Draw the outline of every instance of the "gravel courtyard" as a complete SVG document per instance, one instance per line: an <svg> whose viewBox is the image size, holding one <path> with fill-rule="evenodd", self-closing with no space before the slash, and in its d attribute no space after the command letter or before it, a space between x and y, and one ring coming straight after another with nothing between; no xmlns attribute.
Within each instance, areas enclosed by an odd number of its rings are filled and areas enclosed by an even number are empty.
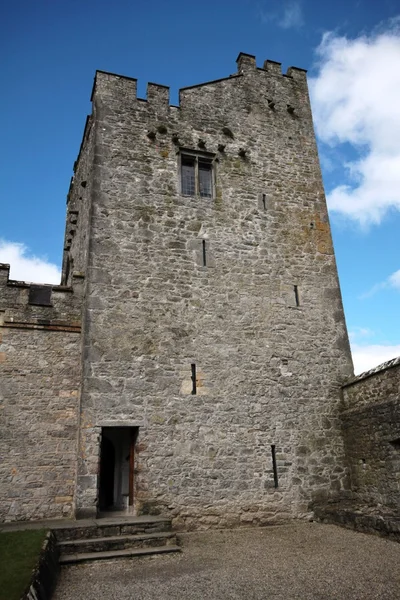
<svg viewBox="0 0 400 600"><path fill-rule="evenodd" d="M354 532L331 525L304 523L287 526L243 529L185 534L180 536L183 552L179 554L115 561L107 561L63 568L57 589L53 600L202 600L206 598L218 600L228 599L263 600L368 600L377 599L400 600L400 544L377 537Z"/></svg>

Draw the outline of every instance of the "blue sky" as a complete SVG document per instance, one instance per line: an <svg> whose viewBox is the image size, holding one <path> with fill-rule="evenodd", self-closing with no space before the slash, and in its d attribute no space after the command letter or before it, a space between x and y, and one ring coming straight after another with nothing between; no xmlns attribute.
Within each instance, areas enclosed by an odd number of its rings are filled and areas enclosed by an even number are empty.
<svg viewBox="0 0 400 600"><path fill-rule="evenodd" d="M202 4L178 0L130 0L16 0L3 3L0 12L0 47L2 82L0 121L2 135L0 145L2 172L0 180L1 215L0 228L0 262L11 262L11 278L51 282L57 281L62 249L66 197L73 164L78 152L86 115L91 111L89 99L95 69L102 69L138 78L139 95L145 96L148 80L171 86L171 101L176 104L178 88L225 76L236 71L235 58L240 51L255 54L260 67L266 58L282 62L284 71L290 64L308 69L312 103L348 327L358 373L400 353L400 321L397 316L400 297L400 257L398 240L400 227L400 5L397 0L337 0L332 3L313 0L203 0Z"/></svg>

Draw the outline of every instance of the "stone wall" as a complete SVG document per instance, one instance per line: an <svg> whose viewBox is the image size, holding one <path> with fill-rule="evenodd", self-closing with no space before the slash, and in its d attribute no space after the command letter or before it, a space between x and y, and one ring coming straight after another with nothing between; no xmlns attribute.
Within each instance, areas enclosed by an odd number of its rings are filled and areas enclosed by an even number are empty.
<svg viewBox="0 0 400 600"><path fill-rule="evenodd" d="M29 586L22 596L20 600L51 600L55 591L60 570L59 557L59 551L56 538L53 532L49 531L46 536L37 564L34 568Z"/></svg>
<svg viewBox="0 0 400 600"><path fill-rule="evenodd" d="M381 513L392 513L399 516L400 496L400 357L382 365L371 371L363 374L343 387L344 410L343 415L343 426L346 454L350 470L354 506L360 506L365 510L377 511Z"/></svg>
<svg viewBox="0 0 400 600"><path fill-rule="evenodd" d="M149 83L146 101L136 98L136 80L98 71L93 96L93 163L90 174L92 212L83 335L84 356L77 514L95 515L98 492L99 450L102 424L114 422L139 425L135 482L135 507L138 512L163 512L175 517L175 526L222 525L257 522L264 523L307 514L316 499L337 494L348 486L339 416L340 386L353 372L313 128L305 72L295 68L282 75L279 64L268 61L257 69L254 57L241 54L238 61L238 73L232 77L180 90L180 107L169 106L168 88ZM213 199L182 196L179 185L179 151L183 148L211 153L214 161L215 191ZM275 445L279 483L274 487L270 446ZM197 364L197 395L192 395L191 366ZM207 246L207 265L203 267L201 255L203 240Z"/></svg>
<svg viewBox="0 0 400 600"><path fill-rule="evenodd" d="M31 285L24 282L9 281L9 265L0 265L0 457L0 520L33 519L69 516L73 514L76 466L78 417L78 402L80 382L80 320L82 279L75 278L74 287L47 286L51 293L50 306L29 303Z"/></svg>
<svg viewBox="0 0 400 600"><path fill-rule="evenodd" d="M67 197L67 210L63 252L62 281L63 285L71 285L73 274L85 274L88 256L91 207L91 187L92 183L91 170L93 162L94 132L92 125L92 117L88 116L86 122L81 146L77 160L74 165L74 172Z"/></svg>

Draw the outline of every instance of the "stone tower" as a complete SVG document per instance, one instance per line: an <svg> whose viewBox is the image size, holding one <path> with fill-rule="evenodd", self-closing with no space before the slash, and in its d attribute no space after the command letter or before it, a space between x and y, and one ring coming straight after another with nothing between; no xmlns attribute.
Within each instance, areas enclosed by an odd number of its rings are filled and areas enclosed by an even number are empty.
<svg viewBox="0 0 400 600"><path fill-rule="evenodd" d="M279 62L267 61L258 69L254 56L240 53L236 75L180 90L179 106L169 105L169 88L149 83L146 100L136 97L136 80L98 70L92 93L93 109L86 126L68 197L68 208L61 291L82 283L81 381L77 407L78 447L77 480L73 503L77 516L94 516L100 510L124 507L132 512L171 515L177 528L204 525L232 526L244 522L265 523L308 514L316 501L342 493L348 485L339 420L340 386L353 372L310 107L305 70L292 68L283 76Z"/></svg>
<svg viewBox="0 0 400 600"><path fill-rule="evenodd" d="M79 210L78 230L65 254L64 277L68 284L67 269L85 273L86 295L83 319L83 371L80 422L80 451L76 505L79 515L93 515L101 498L102 477L107 480L107 450L101 451L103 437L111 441L115 451L114 503L131 503L140 512L169 513L187 527L192 519L224 525L245 521L265 521L308 513L313 499L336 493L347 485L337 416L340 384L353 372L313 127L305 71L293 68L282 76L280 64L268 60L258 69L254 56L240 53L236 75L180 90L179 106L169 105L169 88L149 83L146 100L136 98L136 80L97 71L93 91L93 112L88 122L70 194L70 213Z"/></svg>

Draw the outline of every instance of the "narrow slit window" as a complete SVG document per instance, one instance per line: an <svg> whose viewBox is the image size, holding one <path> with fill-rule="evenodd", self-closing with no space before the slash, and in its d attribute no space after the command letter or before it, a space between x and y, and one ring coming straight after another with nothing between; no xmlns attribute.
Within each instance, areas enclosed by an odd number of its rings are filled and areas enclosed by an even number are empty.
<svg viewBox="0 0 400 600"><path fill-rule="evenodd" d="M300 306L299 294L298 290L298 286L296 285L294 285L294 292L296 305L297 307Z"/></svg>
<svg viewBox="0 0 400 600"><path fill-rule="evenodd" d="M196 365L197 364L193 363L191 365L191 371L192 389L192 395L196 395L197 393L196 374Z"/></svg>
<svg viewBox="0 0 400 600"><path fill-rule="evenodd" d="M275 445L271 445L272 467L273 466L274 486L276 488L278 488L278 476L276 458L276 454Z"/></svg>
<svg viewBox="0 0 400 600"><path fill-rule="evenodd" d="M262 201L263 209L266 210L266 194L262 194Z"/></svg>
<svg viewBox="0 0 400 600"><path fill-rule="evenodd" d="M207 266L206 246L206 241L204 240L202 240L202 250L203 266Z"/></svg>

